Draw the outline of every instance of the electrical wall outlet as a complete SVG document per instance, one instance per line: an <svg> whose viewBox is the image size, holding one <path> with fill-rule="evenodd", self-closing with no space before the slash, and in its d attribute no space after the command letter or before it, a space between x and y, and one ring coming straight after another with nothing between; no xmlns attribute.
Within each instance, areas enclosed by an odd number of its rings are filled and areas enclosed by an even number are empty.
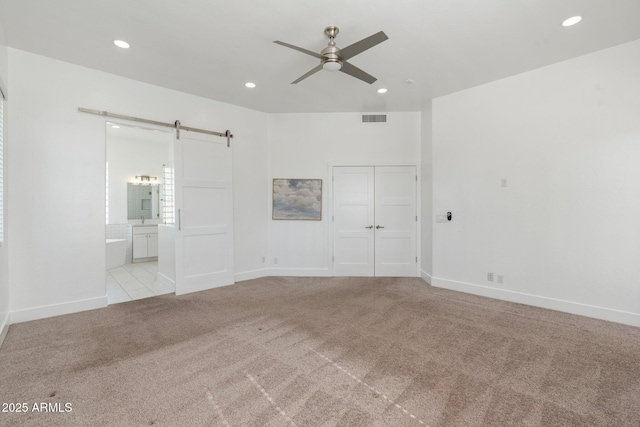
<svg viewBox="0 0 640 427"><path fill-rule="evenodd" d="M262 258L262 263L265 263L266 262L266 258L264 255Z"/></svg>
<svg viewBox="0 0 640 427"><path fill-rule="evenodd" d="M487 279L488 281L492 281L493 283L494 279L494 273L490 272L488 273L487 274Z"/></svg>
<svg viewBox="0 0 640 427"><path fill-rule="evenodd" d="M275 263L273 264L278 264L278 259L279 258L275 257L273 262Z"/></svg>
<svg viewBox="0 0 640 427"><path fill-rule="evenodd" d="M499 274L497 275L496 276L496 280L498 284L503 284L504 282L504 276Z"/></svg>

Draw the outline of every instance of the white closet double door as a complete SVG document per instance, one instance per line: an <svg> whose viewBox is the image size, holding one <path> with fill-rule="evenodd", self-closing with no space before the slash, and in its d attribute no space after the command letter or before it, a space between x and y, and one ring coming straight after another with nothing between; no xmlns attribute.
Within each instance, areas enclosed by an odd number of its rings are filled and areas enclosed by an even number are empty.
<svg viewBox="0 0 640 427"><path fill-rule="evenodd" d="M334 276L372 276L415 277L417 273L417 209L416 204L417 175L415 166L378 166L374 167L333 167L333 204Z"/></svg>

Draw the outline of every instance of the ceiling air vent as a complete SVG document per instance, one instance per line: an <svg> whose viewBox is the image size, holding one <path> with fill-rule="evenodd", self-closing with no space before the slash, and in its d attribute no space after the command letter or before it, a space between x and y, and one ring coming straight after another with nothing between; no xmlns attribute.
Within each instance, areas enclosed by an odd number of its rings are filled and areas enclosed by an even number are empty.
<svg viewBox="0 0 640 427"><path fill-rule="evenodd" d="M362 115L362 122L365 123L386 123L387 121L387 116L385 115Z"/></svg>

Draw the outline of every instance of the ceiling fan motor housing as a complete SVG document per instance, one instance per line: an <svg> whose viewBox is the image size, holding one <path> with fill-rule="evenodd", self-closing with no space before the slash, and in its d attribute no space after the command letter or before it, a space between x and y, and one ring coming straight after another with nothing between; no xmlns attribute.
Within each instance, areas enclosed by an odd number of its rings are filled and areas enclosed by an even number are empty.
<svg viewBox="0 0 640 427"><path fill-rule="evenodd" d="M335 42L332 40L327 47L320 52L325 58L321 60L324 69L331 70L339 70L342 66L342 60L339 55L340 49L335 46Z"/></svg>

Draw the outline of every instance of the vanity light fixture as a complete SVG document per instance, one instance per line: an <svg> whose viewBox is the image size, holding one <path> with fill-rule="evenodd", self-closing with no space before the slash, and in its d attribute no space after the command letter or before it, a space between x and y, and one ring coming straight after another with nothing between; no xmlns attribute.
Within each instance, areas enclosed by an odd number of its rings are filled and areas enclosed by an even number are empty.
<svg viewBox="0 0 640 427"><path fill-rule="evenodd" d="M151 180L157 181L157 177L153 177L148 175L142 175L140 176L135 176L135 180L134 180L133 184L138 185L150 185L152 184Z"/></svg>
<svg viewBox="0 0 640 427"><path fill-rule="evenodd" d="M125 49L127 49L131 46L126 41L120 40L114 40L114 42L113 42L116 46Z"/></svg>
<svg viewBox="0 0 640 427"><path fill-rule="evenodd" d="M582 17L580 16L574 16L567 19L562 22L562 26L567 27L572 26L578 23L582 20Z"/></svg>

